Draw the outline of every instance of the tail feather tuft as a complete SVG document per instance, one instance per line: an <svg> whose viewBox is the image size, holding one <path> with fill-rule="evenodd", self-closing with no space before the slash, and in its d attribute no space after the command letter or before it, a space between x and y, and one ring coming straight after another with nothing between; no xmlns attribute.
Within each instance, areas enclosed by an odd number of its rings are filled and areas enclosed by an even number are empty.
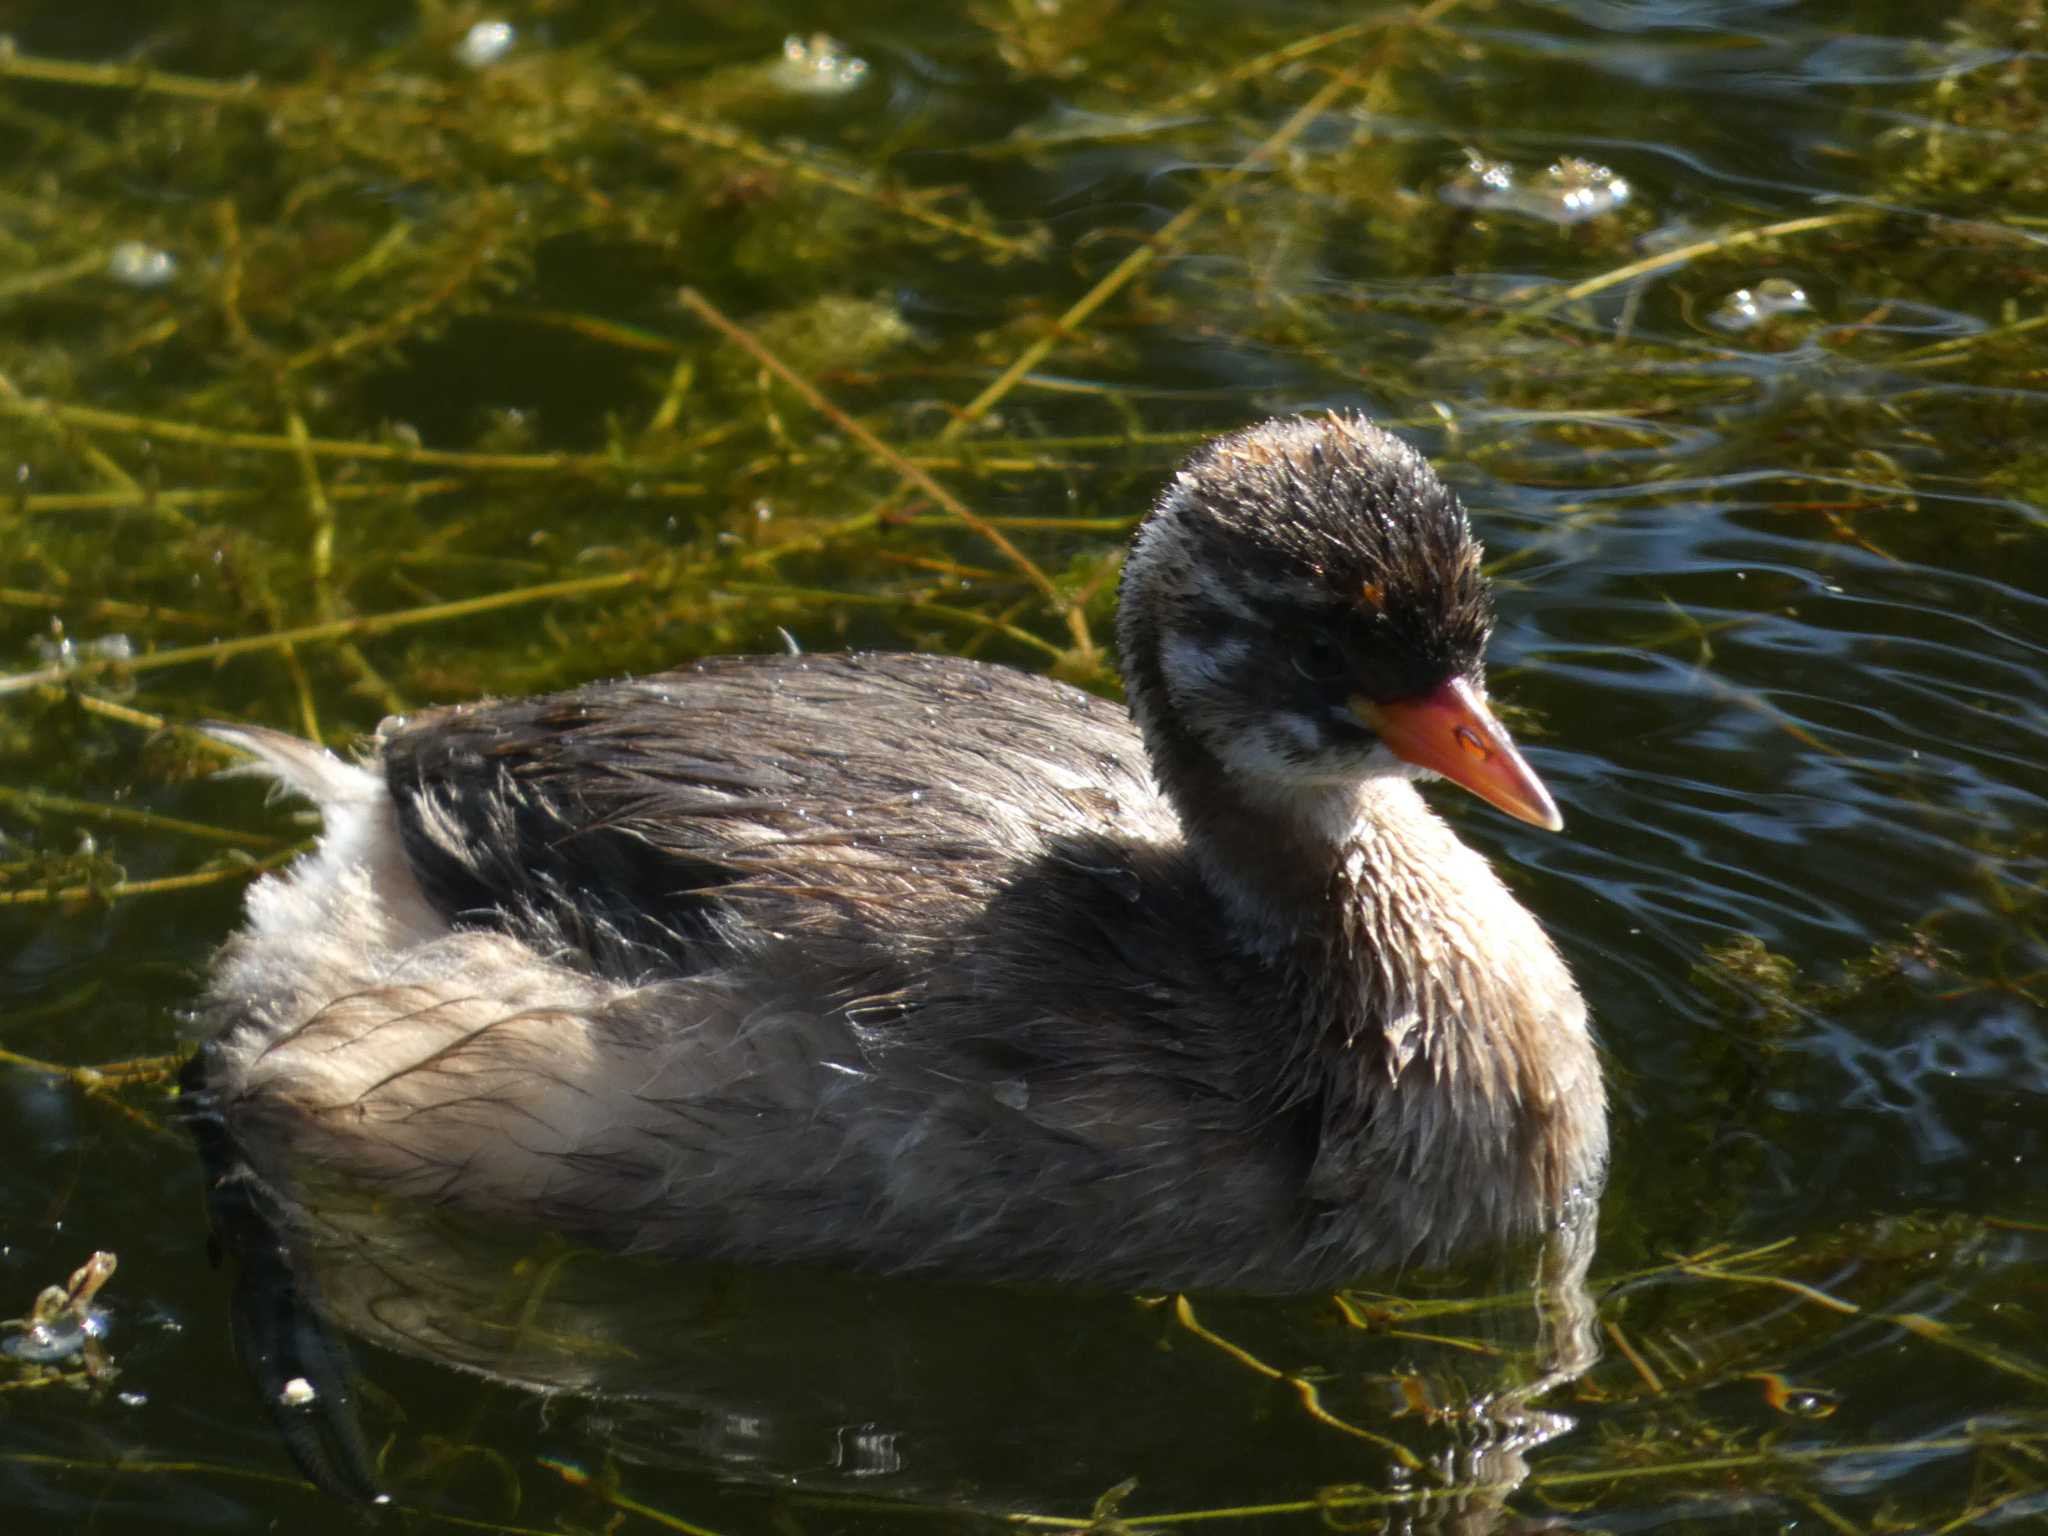
<svg viewBox="0 0 2048 1536"><path fill-rule="evenodd" d="M254 773L272 778L282 790L305 798L322 807L364 801L381 793L381 780L370 770L344 760L314 742L267 727L206 720L196 727L214 739L248 754L256 761L224 770L229 774Z"/></svg>

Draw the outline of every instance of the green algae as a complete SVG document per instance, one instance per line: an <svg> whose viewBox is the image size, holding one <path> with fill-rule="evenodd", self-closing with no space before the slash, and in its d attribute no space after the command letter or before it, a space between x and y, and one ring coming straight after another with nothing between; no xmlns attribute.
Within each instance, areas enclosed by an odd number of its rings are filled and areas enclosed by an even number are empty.
<svg viewBox="0 0 2048 1536"><path fill-rule="evenodd" d="M1802 176L1827 199L1771 197L1776 166L1619 68L1584 86L1608 39L1554 8L1447 3L1350 15L990 1L945 27L874 22L875 76L846 98L804 99L775 84L779 10L687 34L633 5L558 6L499 66L472 72L451 59L470 11L432 5L396 34L282 19L252 48L189 34L113 62L0 50L0 417L0 902L19 952L81 951L10 995L8 1069L65 1083L124 1135L164 1131L179 987L158 979L150 1028L119 1040L103 987L81 985L90 923L191 923L164 969L196 968L251 872L291 856L305 829L208 781L221 759L179 726L209 716L282 723L341 746L393 711L783 644L943 647L1115 687L1108 642L1121 537L1174 459L1202 436L1278 405L1362 404L1426 438L1461 486L1495 492L1512 529L1497 562L1510 583L1628 518L1694 521L1713 482L1734 528L1812 550L1809 574L1936 568L2040 591L2048 204L2041 4L1970 4L1876 70L1812 86ZM1952 823L1998 797L1886 769L1900 821L1967 846L1906 912L1812 960L1779 935L1686 933L1670 980L1692 1003L1688 1116L1663 1139L1626 1122L1608 1246L1632 1266L1602 1290L1609 1354L1557 1404L1595 1424L1523 1483L1516 1506L1595 1520L1665 1498L1725 1521L1729 1489L1837 1530L1961 1527L2041 1499L2037 1263L2041 1209L2023 1168L1947 1211L1907 1201L1785 1242L1685 1253L1687 1233L1740 1230L1817 1093L1810 1046L1825 1027L1883 1045L1960 1007L2042 1005L2041 847L1993 819L1972 846ZM1826 600L1812 585L1753 601L1659 578L1615 582L1597 644L1678 667L1758 730L1756 756L1866 752L1828 708L1774 698L1729 659L1762 617L1810 617ZM1217 1520L1351 1526L1472 1492L1453 1481L1424 1493L1328 1483L1255 1507L1164 1508L1144 1485L1015 1523L1114 1529ZM1585 141L1609 141L1637 199L1571 227L1443 197L1473 153L1533 172ZM1814 309L1735 336L1710 321L1730 290L1777 280L1808 290ZM1971 1372L1963 1427L1877 1411L1919 1373ZM1589 727L1534 660L1516 724L1567 743ZM1700 144L1727 181L1659 200L1658 134ZM1943 728L1996 752L2021 707L1958 675L1982 709ZM1681 63L1777 66L1766 40L1733 32L1673 50ZM848 1503L792 1498L773 1513L792 1528L850 1519ZM553 1475L497 1462L504 1518ZM575 1506L593 1526L629 1507L619 1473ZM1840 1468L1961 1467L1899 1486ZM2028 612L1987 599L1973 617L2019 629ZM461 1456L412 1446L428 1484ZM875 1524L961 1513L870 1506ZM1664 1201L1657 1178L1712 1165Z"/></svg>

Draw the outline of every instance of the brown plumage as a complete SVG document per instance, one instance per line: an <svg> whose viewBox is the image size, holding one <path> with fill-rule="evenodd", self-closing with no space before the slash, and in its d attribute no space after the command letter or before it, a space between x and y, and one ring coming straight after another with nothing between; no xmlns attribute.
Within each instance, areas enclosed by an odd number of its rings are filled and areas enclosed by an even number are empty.
<svg viewBox="0 0 2048 1536"><path fill-rule="evenodd" d="M1211 445L1182 471L1133 541L1118 630L1132 711L1005 667L914 655L723 658L653 677L387 722L361 768L277 733L222 728L326 813L321 851L251 889L249 925L223 949L210 985L201 1102L288 1205L292 1166L307 1158L403 1193L639 1249L736 1259L1119 1284L1305 1288L1540 1231L1598 1190L1606 1151L1604 1098L1580 998L1551 945L1484 864L1424 807L1410 779L1438 769L1525 818L1554 826L1555 810L1484 709L1480 657L1491 620L1478 554L1457 501L1410 449L1362 420L1274 422Z"/></svg>

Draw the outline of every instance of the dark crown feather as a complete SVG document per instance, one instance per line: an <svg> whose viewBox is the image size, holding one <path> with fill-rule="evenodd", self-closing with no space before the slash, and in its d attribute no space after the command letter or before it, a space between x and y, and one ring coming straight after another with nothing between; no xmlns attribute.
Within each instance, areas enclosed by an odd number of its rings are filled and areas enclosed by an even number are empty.
<svg viewBox="0 0 2048 1536"><path fill-rule="evenodd" d="M1493 622L1490 591L1463 507L1417 451L1360 417L1334 414L1272 422L1220 439L1190 462L1179 477L1179 510L1184 529L1209 569L1244 572L1249 585L1299 583L1325 594L1339 615L1338 638L1366 693L1384 701L1426 692L1451 677L1477 675Z"/></svg>

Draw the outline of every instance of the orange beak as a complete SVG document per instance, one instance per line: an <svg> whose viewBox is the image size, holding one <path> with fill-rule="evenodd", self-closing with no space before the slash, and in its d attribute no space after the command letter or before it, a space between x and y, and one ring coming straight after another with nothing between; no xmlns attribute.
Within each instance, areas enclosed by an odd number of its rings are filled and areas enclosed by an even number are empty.
<svg viewBox="0 0 2048 1536"><path fill-rule="evenodd" d="M1396 756L1456 783L1518 819L1555 832L1564 824L1554 801L1475 690L1464 679L1452 679L1428 695L1395 703L1379 704L1358 696L1349 701L1351 709Z"/></svg>

